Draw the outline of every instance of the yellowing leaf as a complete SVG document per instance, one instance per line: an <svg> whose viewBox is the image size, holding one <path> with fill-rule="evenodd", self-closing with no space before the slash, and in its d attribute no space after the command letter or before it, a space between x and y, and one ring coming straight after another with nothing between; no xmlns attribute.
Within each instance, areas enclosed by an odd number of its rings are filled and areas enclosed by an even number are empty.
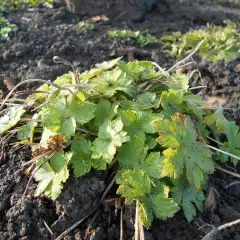
<svg viewBox="0 0 240 240"><path fill-rule="evenodd" d="M61 157L57 159L52 160L54 161L54 167L57 171L56 173L47 161L46 163L44 159L39 159L36 164L36 168L41 168L37 170L37 171L34 176L35 180L39 182L35 194L35 196L39 196L42 192L46 196L54 200L59 196L63 187L63 183L67 180L69 176L69 172L67 168L67 160L63 157L64 158ZM68 156L67 159L69 159Z"/></svg>
<svg viewBox="0 0 240 240"><path fill-rule="evenodd" d="M110 69L115 66L122 57L120 57L118 58L110 61L106 61L100 64L96 64L96 67L100 69L105 71L106 70Z"/></svg>
<svg viewBox="0 0 240 240"><path fill-rule="evenodd" d="M151 190L151 185L149 176L139 169L134 169L132 170L127 170L118 175L117 182L120 185L117 191L117 193L122 195L126 200L126 203L129 204L134 200L137 200L141 198L141 197L145 197L148 193L149 195Z"/></svg>
<svg viewBox="0 0 240 240"><path fill-rule="evenodd" d="M192 121L188 118L178 114L175 114L171 120L158 120L153 122L153 129L160 134L157 140L162 147L166 147L168 148L162 152L165 157L163 165L163 176L168 176L175 179L181 176L186 173L188 181L195 189L201 188L205 175L214 172L214 164L211 158L211 152L206 145L201 142L197 141L197 133L194 125Z"/></svg>

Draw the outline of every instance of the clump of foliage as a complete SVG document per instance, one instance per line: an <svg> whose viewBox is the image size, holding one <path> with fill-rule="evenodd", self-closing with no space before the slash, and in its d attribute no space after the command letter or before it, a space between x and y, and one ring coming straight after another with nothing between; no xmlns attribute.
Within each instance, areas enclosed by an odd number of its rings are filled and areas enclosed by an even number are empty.
<svg viewBox="0 0 240 240"><path fill-rule="evenodd" d="M3 14L4 13L9 13L9 12L18 10L26 6L32 6L36 4L41 2L42 3L46 2L50 3L53 1L51 0L5 0L0 2L0 39L7 39L11 34L17 30L17 26L14 24L10 23L7 19Z"/></svg>
<svg viewBox="0 0 240 240"><path fill-rule="evenodd" d="M14 24L9 23L9 22L4 16L0 14L0 38L7 39L9 36L9 34L13 33L15 30L16 32L17 26Z"/></svg>
<svg viewBox="0 0 240 240"><path fill-rule="evenodd" d="M209 146L214 143L209 140L215 138L222 150L240 156L239 144L240 136L239 129L234 122L227 121L220 110L215 113L201 108L202 101L199 96L192 94L188 85L188 76L180 73L170 74L162 70L157 72L154 63L147 61L135 61L126 63L118 59L108 62L104 62L89 71L80 74L74 73L65 74L55 80L53 84L47 81L37 89L37 92L27 98L25 103L6 108L0 120L0 134L15 133L21 143L32 145L34 155L32 170L38 185L35 196L42 194L54 200L59 196L72 168L75 177L82 177L93 168L100 170L107 169L109 165L115 164L116 174L116 182L119 186L117 191L125 200L126 205L137 201L139 214L142 224L149 228L154 217L165 219L172 216L182 207L186 217L190 221L196 216L197 210L203 211L204 189L209 175L215 171L216 160L225 161L229 159L219 153L212 153Z"/></svg>
<svg viewBox="0 0 240 240"><path fill-rule="evenodd" d="M33 6L37 4L38 3L43 3L47 2L48 3L52 3L52 0L5 0L0 3L0 9L6 12L18 10L24 7L29 6Z"/></svg>
<svg viewBox="0 0 240 240"><path fill-rule="evenodd" d="M108 36L109 36L113 39L119 38L128 39L126 40L134 39L138 45L139 44L141 46L145 46L151 43L157 43L159 42L157 38L149 33L147 32L136 31L128 30L111 30L109 31L108 32Z"/></svg>
<svg viewBox="0 0 240 240"><path fill-rule="evenodd" d="M209 24L205 27L201 29L196 30L192 30L185 34L178 32L172 34L164 37L162 39L164 46L163 48L165 53L174 58L180 58L183 54L187 54L193 50L203 39L204 41L199 52L200 56L205 59L211 62L216 62L223 59L226 63L234 60L240 57L240 34L239 29L236 23L229 21L225 21L226 26L217 26Z"/></svg>
<svg viewBox="0 0 240 240"><path fill-rule="evenodd" d="M87 21L82 21L78 23L78 27L85 33L90 31L90 32L94 30L95 26L94 23Z"/></svg>

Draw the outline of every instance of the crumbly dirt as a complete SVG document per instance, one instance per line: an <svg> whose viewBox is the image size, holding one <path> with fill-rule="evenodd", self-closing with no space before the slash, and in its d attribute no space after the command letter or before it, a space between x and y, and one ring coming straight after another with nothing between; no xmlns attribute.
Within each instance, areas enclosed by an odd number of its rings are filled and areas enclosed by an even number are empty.
<svg viewBox="0 0 240 240"><path fill-rule="evenodd" d="M93 67L96 63L123 56L126 61L131 52L136 60L152 60L164 67L170 66L174 62L162 54L160 44L153 44L143 48L136 45L134 41L116 40L110 40L107 36L107 30L116 29L148 30L158 38L164 34L176 31L186 32L191 28L198 28L208 22L221 25L223 20L228 19L239 21L240 17L240 7L231 1L194 1L181 4L177 0L160 1L151 13L137 19L132 17L136 10L124 6L122 1L108 1L100 0L96 6L92 5L94 15L105 14L110 20L106 22L102 21L96 22L94 31L84 32L76 25L81 18L73 15L64 7L49 9L40 5L36 7L9 14L7 18L18 26L18 32L8 41L0 44L0 75L19 81L30 78L39 78L51 80L71 70L69 66L58 65L53 62L53 56L59 56L71 62L80 72ZM22 195L29 179L22 164L30 159L31 154L28 148L10 152L10 146L5 149L6 155L0 162L0 239L20 239L24 240L41 239L53 239L66 229L89 213L97 204L100 197L109 182L109 173L93 171L80 179L70 178L65 185L61 196L54 202L42 197L35 198L32 194L37 184L31 183L26 198L22 199ZM210 210L198 215L193 222L188 223L181 212L166 221L155 220L151 228L145 231L145 240L194 240L200 239L215 226L240 218L240 184L225 188L236 179L218 171L209 178L209 185L215 189L216 206ZM240 124L240 59L227 64L221 62L214 64L203 61L196 57L194 66L188 68L187 72L197 68L202 75L194 74L191 82L192 86L204 85L208 86L200 92L205 97L216 97L227 100L226 108L232 108L226 113ZM93 221L93 214L63 239L68 240L73 239L110 240L119 239L120 227L119 219L120 210L106 202L101 205ZM133 206L125 206L123 210L123 217L124 239L132 239L134 228L134 217L135 211ZM215 239L234 240L240 240L240 225L221 231ZM110 199L116 197L113 190L105 199ZM5 94L8 91L1 81L0 85ZM87 235L85 233L90 223L92 225ZM35 84L24 88L38 87ZM48 231L46 225L52 230L53 234ZM232 170L232 166L224 166Z"/></svg>

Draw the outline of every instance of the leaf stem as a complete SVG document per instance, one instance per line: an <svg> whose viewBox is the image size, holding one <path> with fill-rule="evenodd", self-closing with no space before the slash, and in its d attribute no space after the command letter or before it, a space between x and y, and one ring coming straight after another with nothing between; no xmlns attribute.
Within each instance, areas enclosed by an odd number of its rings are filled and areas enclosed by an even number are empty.
<svg viewBox="0 0 240 240"><path fill-rule="evenodd" d="M23 200L24 198L24 197L27 191L29 185L36 172L45 164L46 164L46 162L57 152L55 151L53 152L46 158L42 164L39 165L41 166L39 166L34 170L29 179L24 192L22 198Z"/></svg>
<svg viewBox="0 0 240 240"><path fill-rule="evenodd" d="M76 129L82 132L93 136L97 136L97 134L88 130L82 128L78 128Z"/></svg>

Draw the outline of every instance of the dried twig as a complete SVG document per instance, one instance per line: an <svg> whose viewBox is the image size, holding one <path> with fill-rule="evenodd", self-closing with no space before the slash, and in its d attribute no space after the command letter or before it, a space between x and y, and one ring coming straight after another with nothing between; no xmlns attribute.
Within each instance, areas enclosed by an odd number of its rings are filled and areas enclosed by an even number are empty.
<svg viewBox="0 0 240 240"><path fill-rule="evenodd" d="M22 164L22 166L25 166L36 161L37 160L44 157L49 156L50 153L51 155L54 151L55 150L52 150L48 151L36 157L35 157L28 161Z"/></svg>
<svg viewBox="0 0 240 240"><path fill-rule="evenodd" d="M221 167L220 166L216 166L216 169L223 172L238 178L240 178L240 174L232 172Z"/></svg>
<svg viewBox="0 0 240 240"><path fill-rule="evenodd" d="M197 87L192 87L188 89L190 90L195 90L205 88L207 88L207 86L195 86Z"/></svg>
<svg viewBox="0 0 240 240"><path fill-rule="evenodd" d="M14 93L18 95L25 94L29 94L38 93L51 94L47 91L37 90L26 90L22 91L17 91Z"/></svg>
<svg viewBox="0 0 240 240"><path fill-rule="evenodd" d="M225 189L226 189L237 184L240 184L240 181L235 181L231 183L226 186Z"/></svg>
<svg viewBox="0 0 240 240"><path fill-rule="evenodd" d="M88 135L97 136L97 134L88 130L81 128L77 128L78 131L88 134Z"/></svg>
<svg viewBox="0 0 240 240"><path fill-rule="evenodd" d="M45 226L51 235L53 235L53 232L52 231L46 222L43 220L43 222Z"/></svg>
<svg viewBox="0 0 240 240"><path fill-rule="evenodd" d="M222 150L214 147L207 144L207 148L208 147L211 149L224 154L234 158L240 161L240 157L237 156Z"/></svg>
<svg viewBox="0 0 240 240"><path fill-rule="evenodd" d="M233 221L229 223L224 224L216 228L215 228L212 230L206 235L201 239L204 240L213 240L215 235L220 231L224 229L240 223L240 219Z"/></svg>
<svg viewBox="0 0 240 240"><path fill-rule="evenodd" d="M164 74L166 76L170 76L168 72L166 71L155 62L152 62L153 64L154 65L158 68L160 72Z"/></svg>
<svg viewBox="0 0 240 240"><path fill-rule="evenodd" d="M125 239L123 237L123 209L121 206L120 213L120 240L121 240Z"/></svg>
<svg viewBox="0 0 240 240"><path fill-rule="evenodd" d="M2 148L1 146L2 150L0 154L0 161L5 158L5 148L7 144L7 143L13 136L16 132L17 131L13 131L13 133L8 135L7 134L6 140L5 138L3 142L1 139Z"/></svg>
<svg viewBox="0 0 240 240"><path fill-rule="evenodd" d="M215 139L208 136L205 137L212 141L222 146L224 144L216 140Z"/></svg>
<svg viewBox="0 0 240 240"><path fill-rule="evenodd" d="M22 199L24 199L26 193L29 185L36 172L51 158L56 152L55 150L54 152L49 155L44 161L41 165L40 163L40 166L39 166L34 170L29 179L24 192L22 196Z"/></svg>
<svg viewBox="0 0 240 240"><path fill-rule="evenodd" d="M3 101L0 107L0 111L2 110L4 106L7 101L11 96L16 89L22 85L27 84L25 83L40 82L44 83L54 86L56 88L60 89L61 90L65 90L69 91L74 97L74 94L71 89L61 86L58 85L46 80L40 79L27 79L29 80L25 80L17 84L9 93Z"/></svg>
<svg viewBox="0 0 240 240"><path fill-rule="evenodd" d="M194 50L193 52L192 52L186 57L175 64L170 68L166 71L169 72L170 72L181 66L181 64L185 64L185 62L189 60L200 48L202 45L204 41L203 39Z"/></svg>
<svg viewBox="0 0 240 240"><path fill-rule="evenodd" d="M138 201L136 201L136 205L135 220L135 229L134 240L139 240L139 227L138 220L139 222L138 207Z"/></svg>

